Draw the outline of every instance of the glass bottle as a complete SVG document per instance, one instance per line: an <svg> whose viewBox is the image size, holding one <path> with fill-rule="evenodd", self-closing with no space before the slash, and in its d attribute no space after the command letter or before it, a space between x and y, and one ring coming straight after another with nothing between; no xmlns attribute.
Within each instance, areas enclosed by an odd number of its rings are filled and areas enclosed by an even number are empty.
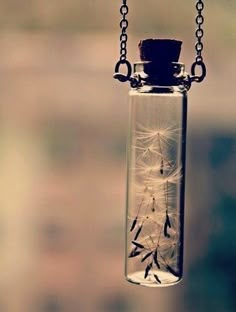
<svg viewBox="0 0 236 312"><path fill-rule="evenodd" d="M141 85L130 90L130 126L128 144L127 189L126 253L126 279L133 283L150 287L160 287L174 285L182 279L183 267L183 239L184 217L185 160L186 138L187 108L187 90L181 81L184 76L184 64L177 63L180 52L181 42L173 40L158 40L150 39L141 42L140 46L142 62L135 64L135 75L141 77Z"/></svg>

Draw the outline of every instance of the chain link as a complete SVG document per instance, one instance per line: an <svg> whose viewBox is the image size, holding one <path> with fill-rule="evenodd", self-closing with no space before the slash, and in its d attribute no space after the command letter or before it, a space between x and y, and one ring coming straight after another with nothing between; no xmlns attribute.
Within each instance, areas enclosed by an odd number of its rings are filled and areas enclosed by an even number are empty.
<svg viewBox="0 0 236 312"><path fill-rule="evenodd" d="M130 63L127 59L127 44L128 38L127 29L129 25L127 18L128 12L129 14L129 9L127 4L127 0L122 0L122 4L120 8L120 13L122 16L122 18L120 22L121 33L120 38L120 59L117 63L115 67L115 71L114 78L117 79L122 82L131 81L132 67ZM127 71L126 75L120 73L120 68L121 66L125 66Z"/></svg>
<svg viewBox="0 0 236 312"><path fill-rule="evenodd" d="M192 65L191 72L192 76L193 74L192 81L199 82L203 81L206 75L206 67L204 63L202 54L203 50L203 44L202 40L204 35L204 31L202 27L204 23L204 15L203 17L204 4L203 0L197 0L196 5L197 13L198 13L195 20L196 20L197 28L195 32L195 33L197 40L196 45L195 43L196 55L195 61ZM201 72L201 75L197 76L196 72L198 66Z"/></svg>
<svg viewBox="0 0 236 312"><path fill-rule="evenodd" d="M121 33L120 38L120 61L123 61L127 59L127 46L128 34L127 36L128 21L126 17L129 11L127 3L127 0L123 0L123 3L120 9L120 12L122 16L122 18L120 22Z"/></svg>

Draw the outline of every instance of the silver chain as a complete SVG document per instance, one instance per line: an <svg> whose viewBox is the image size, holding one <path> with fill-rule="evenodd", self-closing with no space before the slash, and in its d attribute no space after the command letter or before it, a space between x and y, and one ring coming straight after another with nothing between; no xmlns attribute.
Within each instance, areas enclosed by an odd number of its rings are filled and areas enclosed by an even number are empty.
<svg viewBox="0 0 236 312"><path fill-rule="evenodd" d="M203 17L204 4L203 0L197 0L196 4L196 8L198 13L196 17L196 21L197 27L195 34L196 34L197 41L195 45L196 52L196 56L195 61L192 65L191 70L192 77L192 81L198 82L198 83L203 81L206 75L206 68L205 63L204 63L202 54L203 48L203 44L202 40L204 35L204 31L202 27L204 23L204 15ZM197 76L196 71L196 70L198 66L201 72L201 75Z"/></svg>
<svg viewBox="0 0 236 312"><path fill-rule="evenodd" d="M120 59L117 63L115 67L115 73L113 77L121 82L132 81L133 81L132 76L131 78L132 72L132 67L130 63L127 59L127 49L128 33L127 35L128 22L127 17L129 10L127 3L127 0L122 0L122 4L120 9L120 13L122 16L122 18L120 22L121 33L120 38ZM121 66L125 66L127 71L126 75L120 73L120 68Z"/></svg>
<svg viewBox="0 0 236 312"><path fill-rule="evenodd" d="M128 21L126 17L129 11L127 4L127 0L123 0L123 3L120 9L120 12L122 16L122 18L120 22L121 33L120 38L120 61L123 61L127 59L127 48L128 34L127 36Z"/></svg>

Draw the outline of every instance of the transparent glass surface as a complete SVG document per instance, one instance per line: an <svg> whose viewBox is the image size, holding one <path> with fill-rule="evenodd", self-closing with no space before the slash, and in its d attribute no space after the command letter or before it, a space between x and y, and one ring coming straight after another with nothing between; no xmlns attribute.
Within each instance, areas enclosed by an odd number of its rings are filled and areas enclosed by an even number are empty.
<svg viewBox="0 0 236 312"><path fill-rule="evenodd" d="M127 196L127 220L126 243L126 277L128 281L145 286L153 287L173 285L181 280L183 269L183 232L184 210L184 187L185 165L186 122L187 106L187 98L186 91L176 87L144 87L138 90L130 90L130 129L128 143Z"/></svg>

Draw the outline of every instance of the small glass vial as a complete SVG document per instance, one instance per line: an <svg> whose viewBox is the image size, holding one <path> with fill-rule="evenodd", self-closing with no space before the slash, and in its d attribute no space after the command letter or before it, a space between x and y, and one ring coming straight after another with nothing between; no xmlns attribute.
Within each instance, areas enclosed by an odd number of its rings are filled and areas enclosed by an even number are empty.
<svg viewBox="0 0 236 312"><path fill-rule="evenodd" d="M129 282L150 287L160 287L174 285L182 279L183 269L183 245L184 211L185 161L187 110L187 90L180 81L184 74L184 65L177 62L180 54L181 42L173 40L158 40L151 39L140 42L141 58L142 62L135 64L135 73L141 77L142 84L130 91L130 126L128 144L127 191L126 252L126 277Z"/></svg>

